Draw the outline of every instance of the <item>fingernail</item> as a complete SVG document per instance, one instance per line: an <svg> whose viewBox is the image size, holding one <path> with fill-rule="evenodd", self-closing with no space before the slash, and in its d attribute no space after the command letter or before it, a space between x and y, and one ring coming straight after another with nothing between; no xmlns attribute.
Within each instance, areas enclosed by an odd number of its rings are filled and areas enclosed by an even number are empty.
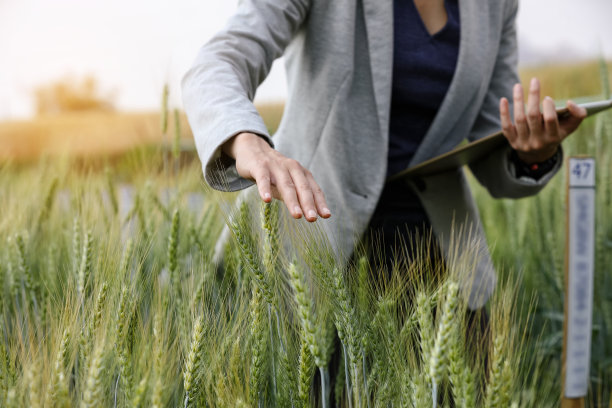
<svg viewBox="0 0 612 408"><path fill-rule="evenodd" d="M531 79L531 84L530 86L532 87L536 87L538 85L538 81L535 77Z"/></svg>
<svg viewBox="0 0 612 408"><path fill-rule="evenodd" d="M328 215L332 214L331 213L331 211L326 207L322 209L323 214Z"/></svg>
<svg viewBox="0 0 612 408"><path fill-rule="evenodd" d="M295 206L294 209L294 214L298 216L301 216L302 214L301 210L299 206Z"/></svg>
<svg viewBox="0 0 612 408"><path fill-rule="evenodd" d="M268 200L272 198L271 197L270 193L265 193L264 195L264 199Z"/></svg>
<svg viewBox="0 0 612 408"><path fill-rule="evenodd" d="M316 218L316 212L314 210L310 210L308 213L308 217L311 218Z"/></svg>

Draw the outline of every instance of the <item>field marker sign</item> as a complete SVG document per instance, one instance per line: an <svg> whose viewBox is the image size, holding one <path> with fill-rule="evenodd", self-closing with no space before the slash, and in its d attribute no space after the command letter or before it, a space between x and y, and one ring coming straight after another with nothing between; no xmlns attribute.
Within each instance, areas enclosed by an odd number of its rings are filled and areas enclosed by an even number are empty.
<svg viewBox="0 0 612 408"><path fill-rule="evenodd" d="M570 157L568 163L567 217L566 254L564 346L563 355L564 362L563 393L563 406L583 406L587 392L590 367L591 341L593 296L595 229L595 162L594 158Z"/></svg>

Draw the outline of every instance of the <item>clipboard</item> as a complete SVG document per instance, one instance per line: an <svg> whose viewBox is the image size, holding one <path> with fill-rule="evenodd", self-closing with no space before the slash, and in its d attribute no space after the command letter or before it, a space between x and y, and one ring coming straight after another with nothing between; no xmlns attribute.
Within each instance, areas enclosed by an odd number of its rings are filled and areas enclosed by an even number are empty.
<svg viewBox="0 0 612 408"><path fill-rule="evenodd" d="M411 179L437 174L452 170L477 161L484 157L489 153L494 150L508 145L508 141L504 136L502 131L498 132L462 146L456 148L448 152L418 164L389 177L386 182L395 181L402 178ZM587 113L587 117L606 110L612 108L612 100L605 100L603 101L591 102L577 105L586 109ZM556 110L559 120L569 117L569 112L567 108L560 108Z"/></svg>

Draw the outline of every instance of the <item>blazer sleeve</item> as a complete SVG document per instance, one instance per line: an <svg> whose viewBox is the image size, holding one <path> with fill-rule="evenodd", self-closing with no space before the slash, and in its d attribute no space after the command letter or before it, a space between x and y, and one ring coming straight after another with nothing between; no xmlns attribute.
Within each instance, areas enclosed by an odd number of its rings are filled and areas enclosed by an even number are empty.
<svg viewBox="0 0 612 408"><path fill-rule="evenodd" d="M251 132L262 136L273 146L268 130L252 102L257 88L266 77L275 59L281 56L293 36L307 16L310 0L242 0L236 14L229 21L226 27L201 48L194 63L182 80L182 94L184 107L192 130L206 181L217 190L234 191L248 187L254 183L239 176L236 170L235 161L221 151L221 145L238 133Z"/></svg>
<svg viewBox="0 0 612 408"><path fill-rule="evenodd" d="M512 88L514 84L520 81L517 71L518 60L517 51L516 17L518 6L518 0L510 0L507 4L507 8L504 19L499 49L489 87L480 112L469 136L469 140L473 141L498 131L500 127L499 110L499 98L506 96L512 104ZM563 155L561 147L557 153L556 162L552 169L537 180L527 177L517 177L514 164L510 157L512 149L508 146L493 151L487 158L469 166L471 170L477 179L489 192L495 198L520 198L538 193L551 179L561 167L563 160Z"/></svg>

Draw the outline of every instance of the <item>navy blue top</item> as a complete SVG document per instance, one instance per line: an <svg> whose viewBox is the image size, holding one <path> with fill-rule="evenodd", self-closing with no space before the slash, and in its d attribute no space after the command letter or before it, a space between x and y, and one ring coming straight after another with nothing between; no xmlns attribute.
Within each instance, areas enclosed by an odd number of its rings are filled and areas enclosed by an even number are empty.
<svg viewBox="0 0 612 408"><path fill-rule="evenodd" d="M429 128L449 88L455 69L459 50L460 28L458 0L444 0L448 18L446 25L434 35L430 35L418 12L413 0L394 0L394 46L392 96L390 118L388 164L387 177L406 168Z"/></svg>

